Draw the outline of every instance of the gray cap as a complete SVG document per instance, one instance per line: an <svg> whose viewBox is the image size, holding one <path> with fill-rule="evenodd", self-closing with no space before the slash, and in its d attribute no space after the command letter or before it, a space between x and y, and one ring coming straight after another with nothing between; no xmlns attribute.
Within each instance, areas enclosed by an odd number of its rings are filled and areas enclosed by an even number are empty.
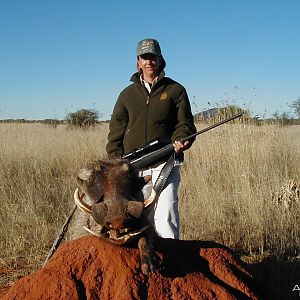
<svg viewBox="0 0 300 300"><path fill-rule="evenodd" d="M157 40L148 38L149 39L145 39L137 43L137 56L150 53L157 55L157 56L161 56L161 51L159 43Z"/></svg>

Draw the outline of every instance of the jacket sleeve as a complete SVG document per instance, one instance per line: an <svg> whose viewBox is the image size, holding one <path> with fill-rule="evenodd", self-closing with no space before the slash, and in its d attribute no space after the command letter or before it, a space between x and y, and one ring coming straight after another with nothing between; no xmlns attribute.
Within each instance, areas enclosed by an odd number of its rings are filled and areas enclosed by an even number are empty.
<svg viewBox="0 0 300 300"><path fill-rule="evenodd" d="M128 112L122 100L122 94L120 94L114 108L112 116L109 127L108 142L106 146L106 150L109 158L121 158L124 153L123 140L126 130L128 122Z"/></svg>
<svg viewBox="0 0 300 300"><path fill-rule="evenodd" d="M176 106L177 110L177 124L175 128L174 132L172 136L172 142L180 140L180 139L188 136L196 132L196 128L194 124L194 119L191 111L191 107L190 104L186 90L183 87L182 90L179 95ZM190 142L189 147L191 146L195 139L194 137Z"/></svg>

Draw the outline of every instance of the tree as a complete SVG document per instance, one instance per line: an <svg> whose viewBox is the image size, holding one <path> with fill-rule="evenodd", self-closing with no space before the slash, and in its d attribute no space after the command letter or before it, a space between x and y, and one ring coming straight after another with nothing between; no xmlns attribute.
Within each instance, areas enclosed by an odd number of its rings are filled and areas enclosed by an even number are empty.
<svg viewBox="0 0 300 300"><path fill-rule="evenodd" d="M228 118L236 114L243 113L243 116L248 118L250 117L250 113L246 110L239 107L235 105L227 105L229 106L225 106L218 109L218 116L224 119L224 118Z"/></svg>
<svg viewBox="0 0 300 300"><path fill-rule="evenodd" d="M293 110L294 109L295 112L298 117L299 120L300 118L300 97L297 97L299 98L295 100L290 106Z"/></svg>
<svg viewBox="0 0 300 300"><path fill-rule="evenodd" d="M293 120L288 112L285 111L280 113L277 109L272 115L272 116L276 122L277 123L281 125L291 125Z"/></svg>
<svg viewBox="0 0 300 300"><path fill-rule="evenodd" d="M51 127L55 128L62 122L57 119L45 119L40 121L41 123L49 125Z"/></svg>
<svg viewBox="0 0 300 300"><path fill-rule="evenodd" d="M70 113L66 116L66 120L69 125L84 128L95 126L98 122L99 117L100 119L100 113L93 109L81 109L74 112Z"/></svg>

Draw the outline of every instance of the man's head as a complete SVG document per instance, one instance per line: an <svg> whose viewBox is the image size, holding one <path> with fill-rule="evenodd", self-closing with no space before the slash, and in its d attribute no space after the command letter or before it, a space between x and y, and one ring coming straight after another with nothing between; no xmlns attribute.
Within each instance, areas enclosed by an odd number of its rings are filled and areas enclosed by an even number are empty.
<svg viewBox="0 0 300 300"><path fill-rule="evenodd" d="M138 58L137 64L138 70L144 75L145 79L153 79L158 76L159 72L165 68L166 64L164 59L161 53L161 49L158 40L148 38L140 41L137 45L137 60Z"/></svg>

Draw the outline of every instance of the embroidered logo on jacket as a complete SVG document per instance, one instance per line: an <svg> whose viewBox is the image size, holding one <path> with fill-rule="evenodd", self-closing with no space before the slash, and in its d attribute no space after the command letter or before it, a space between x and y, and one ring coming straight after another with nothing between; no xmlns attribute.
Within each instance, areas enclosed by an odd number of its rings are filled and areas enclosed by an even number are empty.
<svg viewBox="0 0 300 300"><path fill-rule="evenodd" d="M168 95L167 92L163 92L160 97L160 101L161 99L163 101L168 99Z"/></svg>

